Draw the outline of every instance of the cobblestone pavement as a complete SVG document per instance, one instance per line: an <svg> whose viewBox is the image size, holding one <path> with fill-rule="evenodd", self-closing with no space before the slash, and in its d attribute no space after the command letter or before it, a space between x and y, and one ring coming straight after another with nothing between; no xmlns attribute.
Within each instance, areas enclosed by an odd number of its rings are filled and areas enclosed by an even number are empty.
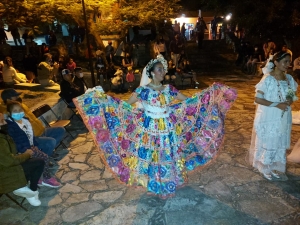
<svg viewBox="0 0 300 225"><path fill-rule="evenodd" d="M72 121L72 133L77 136L73 141L68 137L65 141L70 143L68 149L58 149L61 157L53 171L64 185L58 189L53 189L46 187L40 187L40 198L43 204L39 207L32 207L25 201L24 206L28 208L27 213L3 196L0 200L0 224L38 224L127 225L165 225L240 224L300 224L300 165L287 164L287 179L282 175L282 180L270 182L261 177L259 173L249 166L247 162L247 153L250 143L255 107L253 103L254 87L260 78L239 74L235 75L200 77L202 89L216 81L224 83L238 89L238 98L226 118L226 137L223 150L215 162L200 171L189 174L189 185L177 191L176 197L165 200L146 195L143 189L127 187L119 184L101 162L96 148L91 138L80 121ZM292 147L300 137L300 127L294 124L292 134ZM189 89L181 91L185 94L192 95L196 90ZM130 94L119 94L115 96L126 100ZM294 110L300 110L300 103L294 104Z"/></svg>

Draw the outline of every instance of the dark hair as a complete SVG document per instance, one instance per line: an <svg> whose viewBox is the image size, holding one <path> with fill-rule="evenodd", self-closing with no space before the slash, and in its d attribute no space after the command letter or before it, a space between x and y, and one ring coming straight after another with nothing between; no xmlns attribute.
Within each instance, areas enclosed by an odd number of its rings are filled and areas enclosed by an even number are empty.
<svg viewBox="0 0 300 225"><path fill-rule="evenodd" d="M151 73L154 69L157 64L163 64L159 61L158 61L154 63L153 64L148 70L148 76L151 80L153 77Z"/></svg>
<svg viewBox="0 0 300 225"><path fill-rule="evenodd" d="M13 67L12 60L12 58L10 57L5 57L4 62L5 65L6 63L9 67Z"/></svg>
<svg viewBox="0 0 300 225"><path fill-rule="evenodd" d="M291 54L287 52L283 51L279 51L281 52L277 52L273 57L272 61L275 62L275 61L279 62L284 58L287 56L291 56Z"/></svg>
<svg viewBox="0 0 300 225"><path fill-rule="evenodd" d="M15 105L19 105L23 110L23 108L20 102L16 101L9 101L8 103L7 101L6 107L7 105L7 110L11 115L12 109Z"/></svg>

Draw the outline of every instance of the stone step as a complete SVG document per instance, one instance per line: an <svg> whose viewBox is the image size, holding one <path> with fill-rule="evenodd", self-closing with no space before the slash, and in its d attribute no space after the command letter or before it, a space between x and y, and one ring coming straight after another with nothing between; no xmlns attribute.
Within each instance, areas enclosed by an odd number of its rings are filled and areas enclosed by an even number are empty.
<svg viewBox="0 0 300 225"><path fill-rule="evenodd" d="M14 84L14 88L17 89L28 90L32 91L41 90L42 88L41 84L31 83L20 83L18 84Z"/></svg>
<svg viewBox="0 0 300 225"><path fill-rule="evenodd" d="M59 85L55 85L55 86L44 87L45 90L50 92L54 92L57 93L55 92L60 92L60 86Z"/></svg>

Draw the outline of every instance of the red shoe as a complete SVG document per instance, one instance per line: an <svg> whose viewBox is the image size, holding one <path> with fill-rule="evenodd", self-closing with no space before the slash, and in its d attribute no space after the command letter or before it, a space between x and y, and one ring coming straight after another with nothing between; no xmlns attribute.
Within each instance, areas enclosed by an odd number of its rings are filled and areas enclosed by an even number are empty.
<svg viewBox="0 0 300 225"><path fill-rule="evenodd" d="M39 187L43 186L42 182L42 178L40 178L38 182L38 185Z"/></svg>
<svg viewBox="0 0 300 225"><path fill-rule="evenodd" d="M52 177L49 179L45 179L42 181L42 185L45 186L51 187L53 188L57 188L61 186L61 184L55 179L57 178Z"/></svg>

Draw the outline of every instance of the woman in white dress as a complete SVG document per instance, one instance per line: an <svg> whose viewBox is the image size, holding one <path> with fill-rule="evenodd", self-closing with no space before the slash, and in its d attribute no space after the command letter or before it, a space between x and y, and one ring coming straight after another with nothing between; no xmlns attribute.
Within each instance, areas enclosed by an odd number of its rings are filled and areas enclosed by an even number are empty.
<svg viewBox="0 0 300 225"><path fill-rule="evenodd" d="M290 106L297 98L295 93L298 85L294 80L292 76L286 73L287 70L290 64L290 54L281 51L274 55L273 59L268 62L266 66L267 70L264 70L266 73L261 80L256 86L255 102L257 105L250 149L250 161L251 165L259 170L266 179L270 180L280 178L278 172L285 173L286 165L286 151L290 146L291 125L292 120L291 115L291 108Z"/></svg>

